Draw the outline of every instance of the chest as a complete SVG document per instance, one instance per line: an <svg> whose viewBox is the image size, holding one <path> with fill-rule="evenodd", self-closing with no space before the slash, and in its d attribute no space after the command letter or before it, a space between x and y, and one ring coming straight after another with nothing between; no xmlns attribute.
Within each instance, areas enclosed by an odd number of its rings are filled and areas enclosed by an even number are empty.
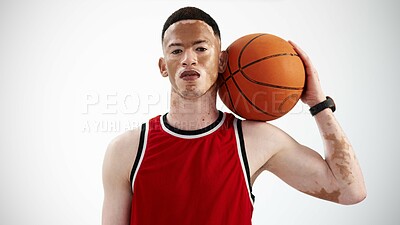
<svg viewBox="0 0 400 225"><path fill-rule="evenodd" d="M164 133L150 132L148 138L143 160L138 172L137 181L141 183L163 191L168 190L174 192L181 189L188 190L200 188L204 189L213 188L219 185L224 185L229 177L234 176L243 177L243 173L235 136L233 132L217 132L201 138L187 139L175 137Z"/></svg>

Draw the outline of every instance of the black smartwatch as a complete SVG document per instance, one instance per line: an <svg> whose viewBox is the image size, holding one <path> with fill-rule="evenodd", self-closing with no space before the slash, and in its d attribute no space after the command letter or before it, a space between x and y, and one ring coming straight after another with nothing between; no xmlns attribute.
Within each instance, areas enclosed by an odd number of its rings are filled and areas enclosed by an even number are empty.
<svg viewBox="0 0 400 225"><path fill-rule="evenodd" d="M327 108L329 108L333 111L331 112L335 112L336 108L335 104L332 98L328 96L327 95L326 100L317 104L309 109L310 112L312 116L314 116L323 110Z"/></svg>

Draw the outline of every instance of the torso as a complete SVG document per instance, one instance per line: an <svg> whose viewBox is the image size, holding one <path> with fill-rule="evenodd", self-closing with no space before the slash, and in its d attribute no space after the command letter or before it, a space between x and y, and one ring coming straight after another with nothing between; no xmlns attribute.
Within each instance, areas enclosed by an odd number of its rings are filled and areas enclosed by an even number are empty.
<svg viewBox="0 0 400 225"><path fill-rule="evenodd" d="M246 154L241 148L244 144L239 135L241 125L232 114L221 114L222 118L204 129L195 131L183 131L172 128L160 117L153 118L147 125L142 140L143 144L137 155L141 155L135 162L131 178L133 184L132 213L132 219L131 224L142 224L151 220L151 224L189 224L205 224L205 221L215 221L215 224L251 224L252 202L251 185L249 184L250 170L248 166Z"/></svg>

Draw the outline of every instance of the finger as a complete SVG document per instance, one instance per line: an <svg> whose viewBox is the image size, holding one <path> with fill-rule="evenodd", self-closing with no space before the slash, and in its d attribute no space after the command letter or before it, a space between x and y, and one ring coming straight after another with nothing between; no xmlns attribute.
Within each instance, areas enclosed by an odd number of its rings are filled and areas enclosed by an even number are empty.
<svg viewBox="0 0 400 225"><path fill-rule="evenodd" d="M312 68L313 66L308 56L297 44L290 40L288 42L292 45L294 49L298 54L302 60L306 68Z"/></svg>
<svg viewBox="0 0 400 225"><path fill-rule="evenodd" d="M288 42L292 45L295 51L299 54L301 58L306 58L307 56L307 55L297 44L290 40Z"/></svg>

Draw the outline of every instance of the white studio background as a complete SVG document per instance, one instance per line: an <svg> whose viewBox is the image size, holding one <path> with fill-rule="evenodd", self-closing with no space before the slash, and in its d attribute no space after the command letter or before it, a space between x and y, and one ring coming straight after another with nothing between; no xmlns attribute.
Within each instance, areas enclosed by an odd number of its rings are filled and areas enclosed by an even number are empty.
<svg viewBox="0 0 400 225"><path fill-rule="evenodd" d="M368 192L368 198L358 205L344 206L310 197L293 189L269 173L263 173L253 186L256 197L253 225L285 225L306 224L310 225L399 224L400 193L397 189L400 184L398 159L400 155L397 139L399 122L398 88L400 37L400 2L393 0L371 1L354 0L320 1L316 0L180 1L109 1L81 0L63 1L17 0L0 2L0 122L1 126L0 147L0 224L13 225L22 224L45 225L49 224L74 225L100 224L103 193L101 177L102 161L106 147L112 138L155 115L165 113L169 103L169 82L159 75L157 64L161 54L160 33L165 20L174 10L187 5L198 6L213 16L219 24L224 48L242 35L258 32L271 33L296 42L308 53L318 70L325 93L333 97L338 105L336 115L353 144L365 176ZM317 128L307 111L308 107L298 104L289 114L273 122L302 143L323 152ZM220 109L227 111L219 102Z"/></svg>

